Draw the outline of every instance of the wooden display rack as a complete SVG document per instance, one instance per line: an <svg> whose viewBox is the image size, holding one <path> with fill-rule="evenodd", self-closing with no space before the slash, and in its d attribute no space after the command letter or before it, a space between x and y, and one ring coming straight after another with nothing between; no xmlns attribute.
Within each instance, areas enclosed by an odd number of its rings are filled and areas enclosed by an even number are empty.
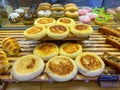
<svg viewBox="0 0 120 90"><path fill-rule="evenodd" d="M83 52L91 52L95 53L100 56L105 52L108 52L112 54L118 56L116 57L120 58L120 49L114 48L114 47L110 45L105 43L106 35L101 34L103 33L98 32L98 30L94 30L94 33L93 34L88 37L90 38L84 39L85 40L79 38L79 39L74 38L74 40L78 40L76 41L81 44L83 48ZM13 63L20 57L25 55L32 54L33 50L37 45L41 43L41 41L46 41L51 40L50 38L46 37L43 39L37 41L33 40L26 40L23 36L23 31L25 30L0 30L0 50L4 50L3 49L1 45L1 41L4 40L2 39L8 36L15 37L16 39L19 43L21 47L21 49L20 53L16 56L8 57L11 67L12 67ZM5 82L17 82L12 76L9 70L5 75L0 75L0 79ZM53 82L53 80L47 76L48 75L43 72L44 73L34 79L30 81L37 82L44 81ZM86 77L79 73L78 73L74 79L72 80L82 80L87 81L92 80L96 80L99 78L97 77ZM111 73L109 72L115 72L115 70L109 69L107 68L110 68L106 66L105 72ZM119 78L120 81L120 74L118 74ZM69 40L72 39L71 37Z"/></svg>

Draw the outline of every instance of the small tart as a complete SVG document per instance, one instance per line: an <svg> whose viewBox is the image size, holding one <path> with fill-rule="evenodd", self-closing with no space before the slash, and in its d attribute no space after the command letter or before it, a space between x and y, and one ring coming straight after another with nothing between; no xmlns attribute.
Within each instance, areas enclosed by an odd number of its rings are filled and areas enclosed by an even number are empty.
<svg viewBox="0 0 120 90"><path fill-rule="evenodd" d="M52 43L43 43L39 45L35 47L35 48L33 52L35 55L39 56L45 61L46 61L53 57L58 55L59 51L59 49L56 44Z"/></svg>
<svg viewBox="0 0 120 90"><path fill-rule="evenodd" d="M39 18L35 20L34 25L37 26L43 26L47 27L56 23L55 19L51 18L47 18L43 17L44 18Z"/></svg>
<svg viewBox="0 0 120 90"><path fill-rule="evenodd" d="M44 68L44 64L43 60L39 57L35 55L27 55L25 56L20 57L17 61L16 59L16 61L13 65L12 70L12 75L16 80L21 81L27 81L32 79L36 77L42 73Z"/></svg>
<svg viewBox="0 0 120 90"><path fill-rule="evenodd" d="M70 28L70 30L75 36L80 37L87 37L94 32L93 31L93 30L91 26L87 24L77 24L75 25Z"/></svg>
<svg viewBox="0 0 120 90"><path fill-rule="evenodd" d="M65 18L60 18L57 20L57 24L59 24L64 25L69 27L75 24L75 21L74 20L70 18L64 17Z"/></svg>
<svg viewBox="0 0 120 90"><path fill-rule="evenodd" d="M91 77L94 76L98 76L99 75L104 71L105 65L104 63L100 57L93 53L87 52L85 52L77 56L75 60L77 64L79 72L84 75L87 76Z"/></svg>
<svg viewBox="0 0 120 90"><path fill-rule="evenodd" d="M23 34L25 38L33 40L38 40L44 37L45 35L46 37L46 28L42 26L36 27L38 26L35 26L31 27L25 30Z"/></svg>
<svg viewBox="0 0 120 90"><path fill-rule="evenodd" d="M78 54L82 53L82 48L80 44L71 42L69 42L62 44L60 47L60 55L68 56L68 57L72 58L76 58L77 55L78 57Z"/></svg>
<svg viewBox="0 0 120 90"><path fill-rule="evenodd" d="M69 31L68 27L67 27L63 25L55 24L57 25L52 25L47 28L47 34L50 38L55 39L63 39L67 37L69 33Z"/></svg>
<svg viewBox="0 0 120 90"><path fill-rule="evenodd" d="M77 72L77 68L76 64L71 58L64 56L56 56L52 58L47 62L46 66L46 70L45 70L48 75L53 79L56 81L61 82L68 81L72 79L76 76Z"/></svg>

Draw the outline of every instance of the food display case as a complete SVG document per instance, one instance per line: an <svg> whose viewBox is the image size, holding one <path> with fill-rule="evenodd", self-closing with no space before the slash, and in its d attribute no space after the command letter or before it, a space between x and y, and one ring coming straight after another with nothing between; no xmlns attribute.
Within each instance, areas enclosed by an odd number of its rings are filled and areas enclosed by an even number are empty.
<svg viewBox="0 0 120 90"><path fill-rule="evenodd" d="M21 57L33 54L36 47L37 46L44 43L52 43L57 45L58 49L60 49L62 45L63 44L67 42L77 43L77 44L81 45L82 49L82 52L79 52L79 54L73 58L72 57L73 62L76 61L76 57L82 53L87 53L85 52L93 53L103 61L105 66L99 74L91 76L84 74L78 70L74 77L69 80L68 81L68 82L77 81L86 81L82 83L93 81L97 81L101 86L106 87L105 85L112 86L112 85L108 83L114 83L116 86L113 85L114 88L119 86L120 76L120 26L118 20L117 22L114 16L111 20L107 19L107 23L102 23L102 25L95 22L95 20L101 21L100 20L95 18L89 22L83 22L80 17L81 16L81 11L79 11L83 9L83 7L72 6L77 7L78 15L79 16L74 18L68 17L66 17L70 20L67 21L72 20L70 22L74 21L74 23L70 24L69 22L67 27L67 24L66 26L62 24L57 23L58 19L64 18L67 16L57 17L59 16L55 16L54 17L53 12L50 17L45 17L39 16L33 19L31 19L30 14L31 16L31 11L34 11L33 9L35 9L38 14L39 9L41 10L40 6L33 5L33 8L32 6L28 7L20 7L26 12L23 14L29 14L25 20L28 20L28 22L34 21L33 22L32 24L26 24L22 21L24 21L24 17L21 17L21 21L16 23L11 23L11 21L9 18L3 23L2 24L0 30L0 49L1 51L5 51L8 60L9 66L5 72L1 74L0 73L0 77L2 84L2 90L5 90L7 84L9 83L22 82L22 80L17 80L17 79L13 74L13 67L16 61L20 60ZM45 65L44 68L41 73L35 77L29 80L26 80L26 82L31 82L35 83L38 82L47 82L52 83L57 82L57 80L52 78L51 77L47 72L46 67L46 66L48 62L51 58L48 60L43 60ZM40 31L36 31L38 26L39 28L41 33L42 29L47 31L44 33L48 32L49 29L53 30L53 32L57 32L61 33L66 32L68 28L69 33L68 33L66 37L57 35L53 36L53 34L50 36L49 32L42 37L43 34L38 35L40 39L33 38L32 34L28 38L25 34L25 30L29 35L31 32L34 33L36 37L37 36L36 32ZM9 38L8 41L9 43L4 42L8 40L4 40L6 37L10 37L14 38L18 43L14 45L18 45L19 51L14 55L8 54L9 50L13 50L11 48L6 50L9 46L9 44L15 44L9 40L11 39ZM84 29L87 29L83 26L86 25L90 26L88 30L85 34L83 33L78 34L79 32L77 34L72 31L75 27L79 26L78 29L81 29L82 26ZM103 8L93 8L95 9L94 11L92 7L92 11L91 13L95 11L95 12L102 9ZM33 61L28 68L34 67L35 62ZM105 21L105 17L101 15L101 10L100 13L100 19L104 19ZM52 19L50 18L54 19L56 23L52 24L51 20L49 20L48 19ZM90 64L88 72L89 70L90 72L90 66L91 66L93 69L94 65L94 58L93 61L93 68L92 64ZM69 51L70 50L74 51L75 48L69 46ZM55 7L60 7L60 10L62 10L61 7L65 7L65 4L64 6L60 6L53 6ZM65 54L60 54L60 50L57 56L63 55ZM88 62L85 63L89 63L92 59L90 57ZM45 21L41 21L38 19L42 19L47 20ZM47 21L51 22L47 25L46 26ZM91 28L93 30L89 33L88 33ZM47 48L47 52L49 52L49 48ZM62 28L61 32L57 29L61 29ZM42 4L40 0L41 7L43 3ZM102 12L106 13L106 10ZM67 50L68 46L67 46L65 50ZM67 7L66 9L65 13L66 11L67 13ZM65 22L67 22L66 19L65 18ZM40 47L42 48L46 49L44 47ZM12 54L16 52L15 50ZM25 60L22 64L24 64L25 61L26 64ZM56 71L57 65L56 68L54 67ZM64 72L64 67L63 70L62 72ZM35 23L37 20L37 24ZM63 81L61 82L65 82L67 81ZM43 7L42 10L44 10ZM88 56L90 55L89 53ZM85 72L87 71L82 71ZM32 13L33 16L33 12Z"/></svg>

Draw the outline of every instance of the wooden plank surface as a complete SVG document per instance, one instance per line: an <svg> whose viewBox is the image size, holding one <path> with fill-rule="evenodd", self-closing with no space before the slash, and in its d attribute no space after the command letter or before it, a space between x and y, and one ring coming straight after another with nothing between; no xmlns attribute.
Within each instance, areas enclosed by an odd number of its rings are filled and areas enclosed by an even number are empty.
<svg viewBox="0 0 120 90"><path fill-rule="evenodd" d="M77 42L81 44L83 48L83 52L91 52L95 53L100 56L101 54L102 56L103 52L108 52L114 55L115 55L120 58L120 50L108 44L105 44L105 34L104 36L101 32L100 34L96 29L94 32L94 34L90 35L88 39L86 40L82 40L82 41L77 39ZM26 40L23 36L23 34L22 36L24 30L0 30L0 42L1 43L1 42L6 36L10 36L15 37L18 41L21 47L21 51L20 52L17 56L9 57L8 58L10 62L11 65L11 67L14 62L15 61L20 57L25 55L32 54L33 49L39 44L40 44L42 40L34 41L36 40ZM32 80L30 81L52 81L47 75L43 73L43 74ZM79 73L78 74L74 79L75 80L97 80L97 77L88 78L84 76ZM8 74L4 75L0 75L0 78L6 81L15 81L11 75L10 76L9 70ZM66 40L63 40L59 41L58 42L56 41L54 42L53 40L54 43L59 44L59 43L63 43L62 41L66 42L64 41ZM0 50L4 50L3 49L1 45L0 43L0 49ZM46 41L49 40L51 40L47 38ZM44 38L43 42L45 40Z"/></svg>

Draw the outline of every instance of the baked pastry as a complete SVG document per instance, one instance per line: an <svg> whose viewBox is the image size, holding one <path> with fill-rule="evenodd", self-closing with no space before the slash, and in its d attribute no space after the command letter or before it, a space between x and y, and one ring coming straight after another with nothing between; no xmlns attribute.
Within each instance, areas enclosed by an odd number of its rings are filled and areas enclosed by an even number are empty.
<svg viewBox="0 0 120 90"><path fill-rule="evenodd" d="M44 64L43 60L39 57L35 55L27 55L25 56L20 57L17 61L16 59L16 61L13 65L12 70L12 75L16 80L21 81L27 81L32 79L36 77L42 73L44 68Z"/></svg>
<svg viewBox="0 0 120 90"><path fill-rule="evenodd" d="M63 5L58 3L54 4L53 3L51 7L63 7Z"/></svg>
<svg viewBox="0 0 120 90"><path fill-rule="evenodd" d="M71 58L75 58L79 55L78 54L82 53L82 46L80 44L71 42L69 42L62 44L60 47L60 55L61 55L67 56Z"/></svg>
<svg viewBox="0 0 120 90"><path fill-rule="evenodd" d="M21 14L19 15L22 17L23 17L25 13L25 10L20 8L16 9L15 8L15 13Z"/></svg>
<svg viewBox="0 0 120 90"><path fill-rule="evenodd" d="M37 26L43 26L47 27L51 25L54 25L56 22L56 20L52 18L48 18L42 17L44 18L39 18L35 20L34 25Z"/></svg>
<svg viewBox="0 0 120 90"><path fill-rule="evenodd" d="M87 16L81 16L80 15L79 20L83 23L89 24L91 22L91 18L90 17L86 15Z"/></svg>
<svg viewBox="0 0 120 90"><path fill-rule="evenodd" d="M56 56L52 58L47 62L45 72L54 80L59 82L63 82L68 81L72 79L76 76L78 70L76 64L71 58L63 56Z"/></svg>
<svg viewBox="0 0 120 90"><path fill-rule="evenodd" d="M22 20L25 25L33 25L34 23L34 18L32 14L28 13L24 15L26 16L23 17L23 20Z"/></svg>
<svg viewBox="0 0 120 90"><path fill-rule="evenodd" d="M104 52L102 56L101 57L106 64L110 66L110 67L114 69L119 73L120 73L119 70L120 72L120 58L118 58L115 56L107 52Z"/></svg>
<svg viewBox="0 0 120 90"><path fill-rule="evenodd" d="M106 25L99 27L99 32L100 32L107 35L111 35L115 36L120 37L120 31L119 30Z"/></svg>
<svg viewBox="0 0 120 90"><path fill-rule="evenodd" d="M67 27L63 25L55 24L57 25L52 25L47 28L47 33L48 37L52 38L53 39L62 39L66 38L69 34L69 30L68 27Z"/></svg>
<svg viewBox="0 0 120 90"><path fill-rule="evenodd" d="M99 25L103 25L107 24L108 20L109 19L105 16L101 17L99 16L95 18L94 22Z"/></svg>
<svg viewBox="0 0 120 90"><path fill-rule="evenodd" d="M10 56L17 55L19 53L20 47L16 39L12 37L7 37L3 39L1 43L3 48L8 54Z"/></svg>
<svg viewBox="0 0 120 90"><path fill-rule="evenodd" d="M98 14L94 13L87 13L87 16L89 16L91 20L95 20L96 17L98 17Z"/></svg>
<svg viewBox="0 0 120 90"><path fill-rule="evenodd" d="M52 6L52 16L56 18L59 18L64 16L65 14L64 7L60 6Z"/></svg>
<svg viewBox="0 0 120 90"><path fill-rule="evenodd" d="M38 17L50 17L52 14L51 10L39 10L38 13Z"/></svg>
<svg viewBox="0 0 120 90"><path fill-rule="evenodd" d="M70 30L75 36L80 37L87 37L94 32L93 31L93 30L91 26L87 24L75 24L74 26L70 27Z"/></svg>
<svg viewBox="0 0 120 90"><path fill-rule="evenodd" d="M87 10L83 9L79 9L78 11L80 16L86 15L88 12Z"/></svg>
<svg viewBox="0 0 120 90"><path fill-rule="evenodd" d="M79 15L78 11L78 7L76 5L72 4L66 4L65 7L65 15L68 17L73 18L77 18Z"/></svg>
<svg viewBox="0 0 120 90"><path fill-rule="evenodd" d="M7 56L5 52L4 51L0 51L0 74L2 74L6 73L9 67L9 64Z"/></svg>
<svg viewBox="0 0 120 90"><path fill-rule="evenodd" d="M38 26L34 26L32 27L31 27L27 29L23 32L24 37L27 39L34 40L38 40L46 36L46 28L41 26L37 27Z"/></svg>
<svg viewBox="0 0 120 90"><path fill-rule="evenodd" d="M115 36L110 36L112 35L106 37L106 43L113 45L112 46L120 49L120 38Z"/></svg>
<svg viewBox="0 0 120 90"><path fill-rule="evenodd" d="M17 23L21 21L21 18L19 14L17 13L12 13L8 15L8 19L10 22L11 23Z"/></svg>
<svg viewBox="0 0 120 90"><path fill-rule="evenodd" d="M69 3L65 4L64 8L71 7L72 6L76 6L76 4L72 3Z"/></svg>
<svg viewBox="0 0 120 90"><path fill-rule="evenodd" d="M39 6L47 6L51 7L51 4L47 2L42 2L44 3L40 3Z"/></svg>
<svg viewBox="0 0 120 90"><path fill-rule="evenodd" d="M35 47L34 51L32 52L36 55L39 56L45 61L47 61L53 57L58 55L59 51L59 49L57 45L53 43L43 43Z"/></svg>
<svg viewBox="0 0 120 90"><path fill-rule="evenodd" d="M104 71L105 65L101 58L95 54L93 53L88 52L84 52L84 53L78 55L75 60L78 67L79 72L84 75L89 77L101 75L100 74Z"/></svg>
<svg viewBox="0 0 120 90"><path fill-rule="evenodd" d="M87 6L83 7L83 9L88 11L89 13L92 12L92 7L85 7Z"/></svg>
<svg viewBox="0 0 120 90"><path fill-rule="evenodd" d="M61 18L60 17L57 21L57 24L63 25L69 27L73 25L75 25L75 21L73 19L65 17Z"/></svg>

